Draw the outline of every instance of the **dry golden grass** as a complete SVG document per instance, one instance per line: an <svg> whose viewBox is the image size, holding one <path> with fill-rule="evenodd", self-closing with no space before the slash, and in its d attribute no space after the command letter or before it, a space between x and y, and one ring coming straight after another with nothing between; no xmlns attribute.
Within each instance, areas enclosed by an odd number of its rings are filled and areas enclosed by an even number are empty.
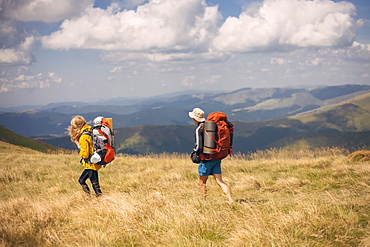
<svg viewBox="0 0 370 247"><path fill-rule="evenodd" d="M196 167L186 155L180 155L120 156L110 165L100 170L101 185L104 194L103 198L85 197L76 180L82 171L77 154L47 154L0 143L0 152L3 159L0 177L0 246L363 246L370 246L370 166L368 162L356 161L347 158L348 152L340 149L323 149L312 151L291 152L272 150L228 158L223 161L223 174L233 193L235 204L229 204L212 178L208 183L209 196L207 201L199 200Z"/></svg>
<svg viewBox="0 0 370 247"><path fill-rule="evenodd" d="M358 150L360 151L356 151L348 155L348 158L355 160L364 161L369 161L370 159L370 151L364 150Z"/></svg>

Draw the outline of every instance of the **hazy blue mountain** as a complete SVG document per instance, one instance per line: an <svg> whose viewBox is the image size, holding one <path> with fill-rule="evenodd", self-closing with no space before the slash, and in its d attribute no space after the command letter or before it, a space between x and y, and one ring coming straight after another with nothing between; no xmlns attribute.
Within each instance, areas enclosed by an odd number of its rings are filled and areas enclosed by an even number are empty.
<svg viewBox="0 0 370 247"><path fill-rule="evenodd" d="M254 122L289 117L324 110L358 96L370 92L370 86L364 85L343 85L313 88L244 88L230 92L215 92L180 94L186 92L180 92L176 94L164 95L157 97L134 100L130 99L117 99L116 103L120 102L127 105L117 105L108 100L101 104L95 104L80 102L67 102L55 103L40 107L35 111L8 112L0 114L0 124L19 134L26 136L55 135L64 135L71 118L76 115L82 115L89 121L100 115L113 118L114 127L118 128L143 125L182 125L193 124L187 114L195 107L201 107L207 113L214 111L222 111L226 113L231 121L248 122Z"/></svg>
<svg viewBox="0 0 370 247"><path fill-rule="evenodd" d="M365 147L370 147L370 92L332 106L323 108L309 113L289 117L273 119L255 122L234 122L235 126L234 145L234 152L246 153L273 147L279 148L302 149L321 147L342 147L354 150L355 149ZM120 128L115 128L115 146L117 152L133 154L140 154L170 152L189 153L193 147L194 141L194 133L195 125L180 125L144 125ZM41 140L59 147L76 149L66 137L55 137L49 138L45 137ZM168 110L166 107L162 110Z"/></svg>

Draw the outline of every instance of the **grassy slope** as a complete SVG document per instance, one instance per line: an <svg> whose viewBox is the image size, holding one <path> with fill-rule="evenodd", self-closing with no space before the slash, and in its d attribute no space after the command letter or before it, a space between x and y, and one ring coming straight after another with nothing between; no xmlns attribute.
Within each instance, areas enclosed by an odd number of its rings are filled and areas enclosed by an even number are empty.
<svg viewBox="0 0 370 247"><path fill-rule="evenodd" d="M332 149L300 152L270 151L254 153L249 156L240 156L224 159L223 164L224 179L230 186L237 203L229 205L212 178L208 184L209 197L207 201L198 200L196 166L190 162L187 156L174 155L146 156L121 156L99 172L104 198L85 198L76 180L82 172L77 154L67 155L47 154L0 143L0 152L4 161L0 178L0 212L0 245L7 246L210 246L370 246L370 225L370 169L367 162L355 162L347 159L345 150Z"/></svg>
<svg viewBox="0 0 370 247"><path fill-rule="evenodd" d="M361 131L370 129L370 93L368 93L363 95L356 97L350 100L334 106L328 109L324 109L320 111L307 114L303 115L299 115L294 117L290 117L290 119L295 119L301 121L302 123L311 125L316 127L337 129L339 131Z"/></svg>
<svg viewBox="0 0 370 247"><path fill-rule="evenodd" d="M305 134L284 138L272 143L267 146L267 148L279 148L291 150L298 150L313 149L319 147L340 147L345 148L350 150L354 150L366 148L370 148L370 131L365 132L357 132L335 133Z"/></svg>
<svg viewBox="0 0 370 247"><path fill-rule="evenodd" d="M369 131L370 129L370 93L356 97L353 99L321 111L299 116L291 117L292 120L297 120L313 129L323 133L300 134L283 138L271 143L266 146L268 148L274 147L283 148L294 150L322 147L342 147L350 149L354 149L362 147L370 147ZM337 133L333 133L333 131L338 131ZM330 133L324 133L328 131Z"/></svg>
<svg viewBox="0 0 370 247"><path fill-rule="evenodd" d="M56 150L60 150L60 148L41 142L23 136L15 133L0 125L0 141L1 141L21 146L30 148L36 150L41 151Z"/></svg>

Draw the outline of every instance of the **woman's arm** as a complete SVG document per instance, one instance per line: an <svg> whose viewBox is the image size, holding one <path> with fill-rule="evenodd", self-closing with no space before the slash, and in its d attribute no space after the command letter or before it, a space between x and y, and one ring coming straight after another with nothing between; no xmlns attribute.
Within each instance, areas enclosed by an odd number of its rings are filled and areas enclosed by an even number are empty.
<svg viewBox="0 0 370 247"><path fill-rule="evenodd" d="M79 154L81 158L85 159L89 158L90 154L90 147L91 137L88 135L81 135L80 140L79 138L80 148Z"/></svg>

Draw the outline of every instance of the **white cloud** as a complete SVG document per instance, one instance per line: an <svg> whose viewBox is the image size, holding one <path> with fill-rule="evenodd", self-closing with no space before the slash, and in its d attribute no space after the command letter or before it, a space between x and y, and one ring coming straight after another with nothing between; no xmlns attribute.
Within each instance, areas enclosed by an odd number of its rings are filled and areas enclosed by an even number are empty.
<svg viewBox="0 0 370 247"><path fill-rule="evenodd" d="M102 52L99 57L103 60L115 63L128 60L135 61L139 61L146 60L157 63L163 62L174 61L174 62L179 61L206 61L210 62L215 61L222 61L231 56L224 54L219 54L204 52L205 53L198 52L200 53L184 52L168 53L162 52L164 53L158 52L137 52L115 51L110 51L106 52Z"/></svg>
<svg viewBox="0 0 370 247"><path fill-rule="evenodd" d="M35 88L39 89L51 87L50 86L55 83L62 83L63 79L53 72L49 72L45 74L41 73L32 73L27 67L21 66L16 69L4 71L1 72L2 77L0 81L1 86L0 87L0 93L2 93L19 89L26 89Z"/></svg>
<svg viewBox="0 0 370 247"><path fill-rule="evenodd" d="M282 65L290 63L291 61L285 59L280 57L272 57L270 60L270 62L271 64Z"/></svg>
<svg viewBox="0 0 370 247"><path fill-rule="evenodd" d="M13 0L11 1L2 1L1 5L8 18L15 19L21 21L35 21L52 22L56 22L68 18L79 16L85 9L93 4L94 0L39 0Z"/></svg>
<svg viewBox="0 0 370 247"><path fill-rule="evenodd" d="M351 81L346 78L346 83L368 82L370 59L370 45L353 42L355 34L362 22L354 19L355 9L351 3L326 0L265 0L247 7L239 17L230 17L222 24L217 6L209 7L204 0L101 0L108 2L115 2L106 9L93 7L90 0L73 1L41 0L0 0L0 65L25 65L33 62L33 51L37 46L37 42L42 41L43 48L59 50L78 49L90 49L99 51L99 58L112 64L92 71L99 77L101 73L105 73L103 78L117 82L139 85L138 80L146 85L160 83L169 87L180 82L183 87L206 87L213 83L212 87L222 87L226 80L234 89L247 86L265 86L282 81L287 82L281 78L290 78L289 83L326 83L330 80L339 84L339 74L352 75L356 80ZM47 87L64 80L55 73L44 73L20 72L10 74L3 71L0 77L1 92L25 88L38 88ZM36 23L26 24L26 20L49 22L63 20L58 30L39 39L36 29L28 32L24 27L39 28L44 32L55 26ZM72 68L68 63L74 51L65 53L47 51L44 53L63 55L52 59L67 59L62 63ZM41 50L40 62L35 66L45 66L48 58ZM74 79L76 85L87 79L80 72ZM74 73L74 68L68 71L60 66L64 78L72 77L67 73ZM150 93L154 93L159 84L145 88ZM122 10L126 6L139 6L134 10ZM14 66L2 66L0 70L7 69ZM91 65L88 60L82 67ZM60 65L53 62L49 65Z"/></svg>
<svg viewBox="0 0 370 247"><path fill-rule="evenodd" d="M60 83L62 82L62 78L58 76L55 72L48 72L48 76L47 81L51 82Z"/></svg>
<svg viewBox="0 0 370 247"><path fill-rule="evenodd" d="M61 25L60 30L42 38L42 43L45 48L52 49L68 49L75 48L86 49L135 51L149 51L180 52L194 50L207 50L209 43L217 29L218 21L220 16L217 7L207 7L204 0L180 0L176 1L168 0L152 0L138 7L136 11L132 10L126 10L119 12L113 5L105 10L97 8L90 8L80 17L64 21Z"/></svg>
<svg viewBox="0 0 370 247"><path fill-rule="evenodd" d="M217 82L221 77L221 75L214 75L206 79L206 83L209 84L213 84Z"/></svg>
<svg viewBox="0 0 370 247"><path fill-rule="evenodd" d="M194 85L194 83L190 81L193 81L197 78L194 76L186 76L182 82L181 81L181 86L189 87L193 87Z"/></svg>
<svg viewBox="0 0 370 247"><path fill-rule="evenodd" d="M147 59L153 61L171 61L193 59L197 56L206 59L213 59L218 56L222 56L229 52L245 52L283 50L292 48L319 47L341 47L351 45L356 35L356 31L361 25L363 21L354 19L355 13L355 6L348 2L336 2L325 0L269 0L251 5L238 17L228 17L224 23L220 25L220 14L217 6L209 7L204 0L152 0L139 6L134 10L121 10L117 3L105 9L89 7L76 18L64 20L59 30L47 36L42 37L43 47L49 49L92 49L115 52L103 56L111 60L121 61L127 59ZM117 51L122 51L122 55L117 56ZM140 0L134 4L144 2Z"/></svg>
<svg viewBox="0 0 370 247"><path fill-rule="evenodd" d="M370 63L370 44L361 44L357 42L354 42L353 45L346 50L346 56L351 59L357 59L368 60Z"/></svg>
<svg viewBox="0 0 370 247"><path fill-rule="evenodd" d="M0 64L5 65L21 65L30 64L34 60L33 51L36 45L37 39L36 37L24 31L15 21L9 20L0 20ZM2 14L0 9L0 16Z"/></svg>
<svg viewBox="0 0 370 247"><path fill-rule="evenodd" d="M370 53L370 44L361 44L357 42L354 42L352 46L353 48L361 51L365 51L369 53Z"/></svg>
<svg viewBox="0 0 370 247"><path fill-rule="evenodd" d="M324 58L315 57L317 58L312 59L314 60L309 61L309 63L307 64L311 65L316 66L322 63L323 59Z"/></svg>
<svg viewBox="0 0 370 247"><path fill-rule="evenodd" d="M256 51L266 51L291 47L321 47L344 46L351 45L354 40L357 28L361 26L362 22L354 19L355 13L355 9L354 5L348 2L334 2L326 0L318 0L314 1L302 0L267 0L257 5L255 4L246 9L239 17L228 17L221 27L218 34L213 43L213 49L217 51L243 52Z"/></svg>
<svg viewBox="0 0 370 247"><path fill-rule="evenodd" d="M116 67L115 67L109 72L113 73L117 73L122 72L122 67L120 66Z"/></svg>
<svg viewBox="0 0 370 247"><path fill-rule="evenodd" d="M17 46L13 48L10 48L0 49L0 64L16 64L18 65L23 64L23 65L32 63L33 57L33 52L32 52L35 45L35 38L32 36L28 36L30 37L26 37L24 41Z"/></svg>
<svg viewBox="0 0 370 247"><path fill-rule="evenodd" d="M355 41L351 46L347 47L339 48L325 48L319 49L315 51L303 50L307 53L306 57L312 60L306 64L316 65L324 61L325 58L330 58L335 60L336 62L341 63L348 61L354 62L355 61L366 61L370 64L370 44L361 44ZM312 56L308 56L311 52Z"/></svg>

